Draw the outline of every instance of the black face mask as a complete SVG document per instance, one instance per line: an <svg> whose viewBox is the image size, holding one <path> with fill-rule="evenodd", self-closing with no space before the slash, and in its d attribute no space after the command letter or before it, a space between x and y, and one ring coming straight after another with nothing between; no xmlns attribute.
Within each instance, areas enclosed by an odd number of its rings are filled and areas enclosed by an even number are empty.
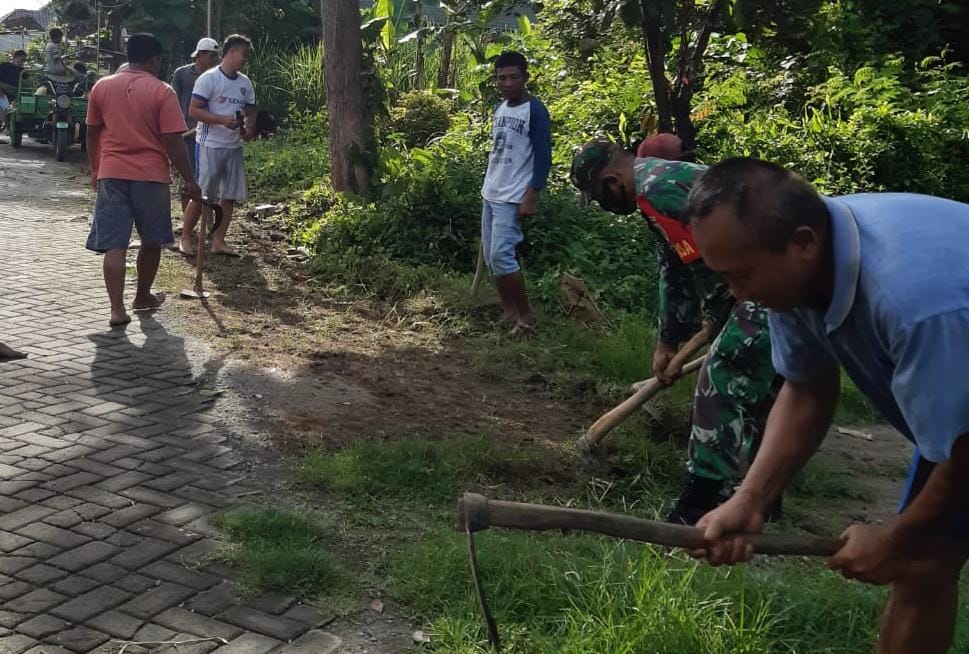
<svg viewBox="0 0 969 654"><path fill-rule="evenodd" d="M625 186L620 182L618 192L612 190L610 186L604 184L599 195L598 194L597 200L601 208L609 212L619 214L624 214L628 213L625 201Z"/></svg>

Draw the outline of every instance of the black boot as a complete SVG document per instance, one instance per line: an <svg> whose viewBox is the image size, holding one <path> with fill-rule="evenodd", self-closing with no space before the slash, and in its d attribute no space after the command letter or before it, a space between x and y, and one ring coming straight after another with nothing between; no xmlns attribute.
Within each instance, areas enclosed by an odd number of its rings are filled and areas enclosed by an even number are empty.
<svg viewBox="0 0 969 654"><path fill-rule="evenodd" d="M721 494L724 486L724 482L695 475L688 474L679 497L675 506L666 518L666 522L675 524L694 525L704 515L722 503L723 499Z"/></svg>
<svg viewBox="0 0 969 654"><path fill-rule="evenodd" d="M764 523L775 523L781 520L783 516L782 502L783 496L779 496L767 509L764 519Z"/></svg>

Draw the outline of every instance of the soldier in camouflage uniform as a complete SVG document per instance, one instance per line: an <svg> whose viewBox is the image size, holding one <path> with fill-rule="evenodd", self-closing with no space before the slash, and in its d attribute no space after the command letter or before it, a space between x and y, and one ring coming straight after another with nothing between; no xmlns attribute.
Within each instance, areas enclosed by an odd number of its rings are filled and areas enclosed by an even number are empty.
<svg viewBox="0 0 969 654"><path fill-rule="evenodd" d="M660 269L657 346L652 372L667 383L679 372L667 368L678 346L688 340L706 322L717 335L701 368L695 392L688 460L688 475L678 501L666 520L690 525L730 496L736 480L755 453L779 384L772 366L766 311L752 302L738 302L732 298L723 279L704 265L690 231L685 211L686 199L694 180L705 170L705 166L649 156L651 148L670 157L669 134L646 141L640 147L639 158L606 140L594 140L584 145L573 160L571 178L574 184L608 211L627 215L639 208L656 237Z"/></svg>

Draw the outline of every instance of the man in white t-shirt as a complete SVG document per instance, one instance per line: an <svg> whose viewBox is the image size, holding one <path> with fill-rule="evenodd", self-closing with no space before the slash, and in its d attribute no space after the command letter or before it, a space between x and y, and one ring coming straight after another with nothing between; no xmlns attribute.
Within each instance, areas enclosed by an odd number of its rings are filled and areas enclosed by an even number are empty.
<svg viewBox="0 0 969 654"><path fill-rule="evenodd" d="M522 220L537 213L537 196L546 185L551 166L551 130L549 114L542 102L529 94L527 89L528 65L524 56L516 52L504 52L495 60L495 79L503 101L494 112L492 134L493 146L482 190L482 252L485 261L494 278L501 301L504 319L512 326L510 334L513 338L526 338L533 333L535 324L516 252L517 246L523 241Z"/></svg>
<svg viewBox="0 0 969 654"><path fill-rule="evenodd" d="M226 38L222 46L223 56L221 64L201 74L195 84L189 109L189 117L199 122L196 137L198 183L207 202L220 201L224 217L213 233L211 251L216 254L238 256L237 252L226 244L225 239L235 203L246 199L246 188L243 143L255 137L255 92L252 83L243 72L252 48L250 39L237 33ZM188 210L184 213L181 247L183 252L191 252L191 237L197 212Z"/></svg>

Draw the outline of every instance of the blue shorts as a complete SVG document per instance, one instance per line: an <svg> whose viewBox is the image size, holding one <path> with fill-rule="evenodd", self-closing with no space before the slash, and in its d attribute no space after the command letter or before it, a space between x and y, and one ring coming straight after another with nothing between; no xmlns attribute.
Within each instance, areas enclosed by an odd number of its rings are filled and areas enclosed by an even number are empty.
<svg viewBox="0 0 969 654"><path fill-rule="evenodd" d="M482 200L482 241L484 260L492 274L498 278L518 272L520 268L516 254L516 248L524 240L518 213L519 203L505 203Z"/></svg>
<svg viewBox="0 0 969 654"><path fill-rule="evenodd" d="M100 179L98 183L93 221L86 245L87 249L100 252L117 249L127 249L130 241L132 226L136 227L143 247L162 247L174 242L171 219L170 185L161 183L115 179Z"/></svg>
<svg viewBox="0 0 969 654"><path fill-rule="evenodd" d="M914 453L907 480L900 499L899 510L900 514L912 502L925 485L936 464L928 461L922 457L918 448L916 446ZM969 539L969 507L953 510L947 520L948 525L944 535L949 538L956 539Z"/></svg>

